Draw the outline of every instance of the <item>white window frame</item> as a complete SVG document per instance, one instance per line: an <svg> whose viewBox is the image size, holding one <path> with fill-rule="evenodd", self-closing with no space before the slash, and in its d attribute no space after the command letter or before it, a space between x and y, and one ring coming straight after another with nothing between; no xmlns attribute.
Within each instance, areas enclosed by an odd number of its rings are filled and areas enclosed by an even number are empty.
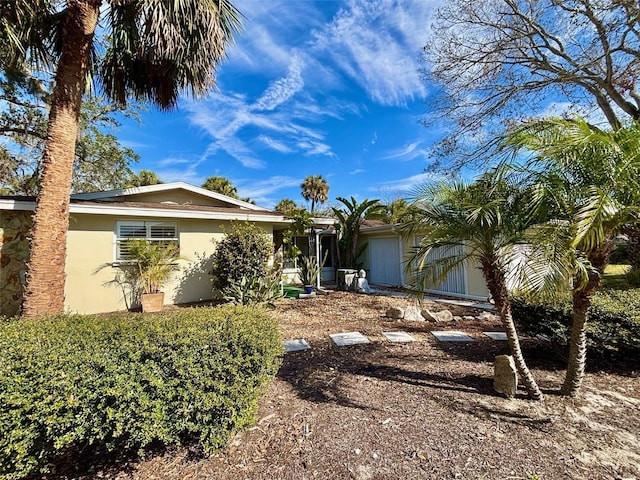
<svg viewBox="0 0 640 480"><path fill-rule="evenodd" d="M120 243L128 240L139 239L147 240L151 242L160 242L165 243L170 242L174 243L179 247L179 238L178 225L176 221L160 221L138 220L117 220L116 225L113 257L116 263L127 263L131 260L121 256L119 247ZM158 226L169 226L174 228L174 236L170 237L166 236L159 237L153 235L152 228ZM138 227L145 230L144 236L121 236L121 227L125 226Z"/></svg>

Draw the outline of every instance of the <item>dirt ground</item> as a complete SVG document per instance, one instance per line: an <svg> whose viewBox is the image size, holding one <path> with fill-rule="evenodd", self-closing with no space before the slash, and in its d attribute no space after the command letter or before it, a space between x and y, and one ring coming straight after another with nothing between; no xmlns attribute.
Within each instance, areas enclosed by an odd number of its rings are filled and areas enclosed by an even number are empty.
<svg viewBox="0 0 640 480"><path fill-rule="evenodd" d="M555 393L562 380L563 361L545 344L533 339L523 339L525 354L541 387L546 393L543 403L526 400L523 390L511 401L495 393L492 386L494 355L506 353L506 345L483 336L481 331L501 329L498 321L476 319L481 310L430 303L430 310L450 309L459 319L449 324L398 321L383 317L389 306L408 306L416 301L405 297L334 292L308 300L283 300L274 312L281 326L284 339L306 338L313 349L286 354L280 371L261 399L256 426L238 434L226 449L206 459L185 448L114 466L103 468L83 478L154 479L626 479L640 478L640 365L599 362L589 371L579 399L562 398ZM470 344L437 344L430 330L464 330L477 340ZM371 340L371 344L337 348L327 334L359 330ZM406 331L417 339L416 343L392 344L381 335L383 331Z"/></svg>

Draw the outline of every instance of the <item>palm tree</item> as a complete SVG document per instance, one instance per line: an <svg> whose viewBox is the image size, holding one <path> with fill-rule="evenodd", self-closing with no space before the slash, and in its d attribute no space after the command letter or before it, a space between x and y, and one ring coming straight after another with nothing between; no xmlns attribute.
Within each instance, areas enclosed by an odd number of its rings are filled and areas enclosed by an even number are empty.
<svg viewBox="0 0 640 480"><path fill-rule="evenodd" d="M274 210L283 214L288 215L294 213L301 209L292 199L284 198L275 205Z"/></svg>
<svg viewBox="0 0 640 480"><path fill-rule="evenodd" d="M325 203L328 199L329 186L326 180L320 175L311 175L306 177L301 186L303 198L308 201L311 200L311 213L314 213L316 204L320 204Z"/></svg>
<svg viewBox="0 0 640 480"><path fill-rule="evenodd" d="M343 197L337 197L337 201L341 202L345 206L339 209L333 206L332 211L337 220L336 227L338 238L338 262L341 267L353 269L357 267L357 260L367 247L367 244L358 245L361 225L367 214L372 215L380 211L383 207L377 199L373 200L365 199L360 203L352 196L350 200Z"/></svg>
<svg viewBox="0 0 640 480"><path fill-rule="evenodd" d="M129 98L151 101L163 110L175 107L180 91L188 90L195 95L202 94L215 84L215 68L224 56L225 48L240 25L240 14L228 0L176 0L171 2L146 0L126 2L114 0L16 0L0 7L0 42L3 52L2 69L27 65L41 72L55 71L41 181L33 223L29 268L23 308L23 315L30 316L63 311L64 305L66 242L69 218L69 206L75 147L81 102L89 78L101 87L106 97L119 104L125 104ZM105 36L104 42L95 37L98 21Z"/></svg>
<svg viewBox="0 0 640 480"><path fill-rule="evenodd" d="M640 189L640 127L637 123L614 131L601 130L582 120L549 119L527 123L512 133L506 144L518 152L525 149L533 154L528 167L537 175L536 204L540 217L548 221L538 229L546 236L540 248L535 249L530 262L540 259L544 262L545 268L529 267L529 281L532 286L558 283L570 275L572 279L572 318L567 373L561 390L565 395L576 396L583 382L587 351L585 327L592 298L599 286L613 246L613 237L625 226L639 223L638 201Z"/></svg>
<svg viewBox="0 0 640 480"><path fill-rule="evenodd" d="M237 189L230 180L224 177L218 176L211 176L213 177L208 177L202 185L202 188L225 195L232 198L237 199L238 197L237 193ZM245 201L249 201L248 199Z"/></svg>
<svg viewBox="0 0 640 480"><path fill-rule="evenodd" d="M136 174L132 174L126 183L124 187L127 188L139 187L151 185L155 185L163 183L155 172L147 169L142 169Z"/></svg>
<svg viewBox="0 0 640 480"><path fill-rule="evenodd" d="M407 259L408 280L416 290L422 292L427 286L440 284L452 270L466 262L472 261L479 265L506 333L509 346L519 374L531 399L542 399L542 394L524 359L511 311L507 282L510 265L517 254L516 246L521 242L527 226L527 215L522 210L524 192L513 185L498 171L483 176L473 184L458 182L425 184L416 188L413 201L414 210L412 219L399 228L406 238L423 237ZM437 249L446 254L439 260L431 260L430 254Z"/></svg>

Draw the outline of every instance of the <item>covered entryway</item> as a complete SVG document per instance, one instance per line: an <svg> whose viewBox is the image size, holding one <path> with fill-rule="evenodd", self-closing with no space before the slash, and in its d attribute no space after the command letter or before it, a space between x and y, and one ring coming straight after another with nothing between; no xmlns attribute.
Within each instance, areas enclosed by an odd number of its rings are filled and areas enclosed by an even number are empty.
<svg viewBox="0 0 640 480"><path fill-rule="evenodd" d="M397 237L377 238L370 238L368 247L369 251L370 278L369 281L373 284L377 284L398 286L402 285L402 263L399 238Z"/></svg>

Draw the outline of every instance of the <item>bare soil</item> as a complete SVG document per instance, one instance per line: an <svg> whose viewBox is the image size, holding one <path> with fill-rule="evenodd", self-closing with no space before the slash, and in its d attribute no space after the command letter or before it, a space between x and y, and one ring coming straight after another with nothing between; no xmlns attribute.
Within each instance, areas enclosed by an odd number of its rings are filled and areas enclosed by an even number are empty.
<svg viewBox="0 0 640 480"><path fill-rule="evenodd" d="M480 332L500 329L499 320L478 320L480 310L429 303L430 310L450 309L459 319L449 324L391 320L384 316L388 307L413 304L412 298L335 292L307 300L283 300L273 312L281 326L283 339L306 338L313 349L286 354L280 372L262 397L255 426L235 436L225 450L206 458L187 448L161 452L140 460L119 460L109 465L90 467L93 472L70 476L80 478L157 479L486 479L640 479L640 365L596 358L586 378L580 397L574 399L556 395L563 376L563 361L547 345L534 339L523 339L524 353L545 395L544 402L528 401L522 390L515 399L508 400L495 393L492 386L493 358L508 351L505 342L493 341ZM441 344L429 332L442 329L464 330L477 340L470 344ZM327 334L360 330L372 344L337 348ZM404 344L389 343L382 335L383 331L407 331L418 341ZM474 320L459 318L474 315Z"/></svg>

